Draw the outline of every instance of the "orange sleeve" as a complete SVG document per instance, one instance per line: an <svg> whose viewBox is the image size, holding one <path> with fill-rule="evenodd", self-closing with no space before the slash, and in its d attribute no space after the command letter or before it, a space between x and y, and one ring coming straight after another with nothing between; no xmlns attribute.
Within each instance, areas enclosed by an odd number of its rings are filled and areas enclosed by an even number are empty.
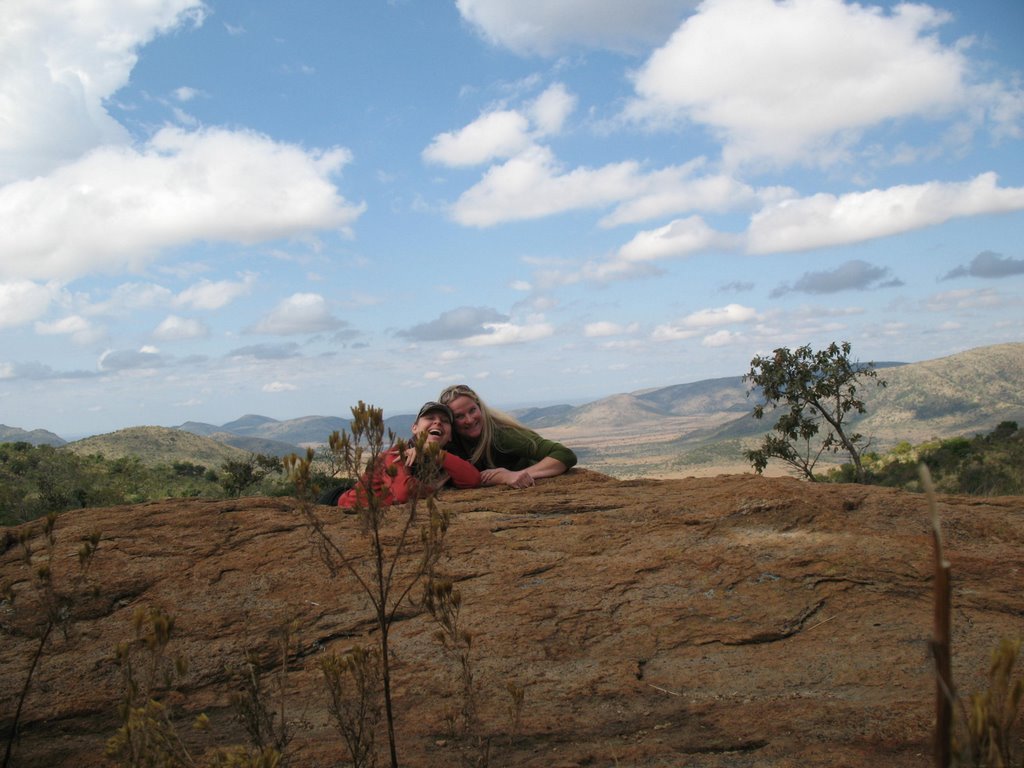
<svg viewBox="0 0 1024 768"><path fill-rule="evenodd" d="M449 475L453 485L458 488L474 488L480 486L481 478L479 470L469 462L449 452L445 452L445 456L442 464L443 468Z"/></svg>
<svg viewBox="0 0 1024 768"><path fill-rule="evenodd" d="M373 489L373 492L379 495L382 506L405 503L409 497L409 489L411 478L397 451L391 450L383 455L383 462L370 473L364 473L355 486L341 495L338 501L338 507L353 508L359 504L365 508L367 501L367 486ZM392 466L396 467L394 476L387 470Z"/></svg>

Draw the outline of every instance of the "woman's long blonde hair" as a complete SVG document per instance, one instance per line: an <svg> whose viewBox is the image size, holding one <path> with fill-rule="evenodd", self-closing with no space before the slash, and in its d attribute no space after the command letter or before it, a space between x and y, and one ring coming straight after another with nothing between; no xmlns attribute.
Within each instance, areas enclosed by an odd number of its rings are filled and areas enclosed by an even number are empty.
<svg viewBox="0 0 1024 768"><path fill-rule="evenodd" d="M499 430L507 428L531 431L513 417L499 410L488 407L471 387L463 384L448 386L439 394L438 401L448 406L453 400L463 396L468 397L476 403L482 413L482 427L480 436L475 445L469 446L453 428L453 436L466 451L470 462L476 465L482 457L490 468L495 466L492 449Z"/></svg>

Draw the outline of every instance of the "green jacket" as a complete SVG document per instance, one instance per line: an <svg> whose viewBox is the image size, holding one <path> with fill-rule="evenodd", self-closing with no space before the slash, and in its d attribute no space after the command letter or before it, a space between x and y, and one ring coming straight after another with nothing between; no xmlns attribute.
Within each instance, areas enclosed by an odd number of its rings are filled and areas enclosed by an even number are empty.
<svg viewBox="0 0 1024 768"><path fill-rule="evenodd" d="M558 442L544 438L532 430L501 427L496 432L492 446L492 453L495 466L515 471L521 470L536 463L542 459L550 457L558 460L570 468L578 462L574 452Z"/></svg>

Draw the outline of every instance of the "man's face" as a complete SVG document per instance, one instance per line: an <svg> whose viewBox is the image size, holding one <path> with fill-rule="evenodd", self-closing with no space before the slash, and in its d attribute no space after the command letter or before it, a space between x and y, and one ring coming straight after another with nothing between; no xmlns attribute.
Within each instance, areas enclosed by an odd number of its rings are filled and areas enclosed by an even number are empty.
<svg viewBox="0 0 1024 768"><path fill-rule="evenodd" d="M413 435L418 437L422 433L426 433L426 443L438 443L441 448L451 440L451 424L443 413L439 411L432 411L418 418L414 424L412 430Z"/></svg>

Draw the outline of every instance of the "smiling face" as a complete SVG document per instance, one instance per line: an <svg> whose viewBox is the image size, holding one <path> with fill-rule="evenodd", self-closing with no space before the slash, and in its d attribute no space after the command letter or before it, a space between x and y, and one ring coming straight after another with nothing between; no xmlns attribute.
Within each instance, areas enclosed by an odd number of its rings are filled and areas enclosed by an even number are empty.
<svg viewBox="0 0 1024 768"><path fill-rule="evenodd" d="M450 441L452 433L452 426L443 412L439 411L431 411L418 418L412 428L412 434L417 437L422 433L426 433L426 443L436 443L443 447Z"/></svg>
<svg viewBox="0 0 1024 768"><path fill-rule="evenodd" d="M464 395L455 398L447 403L455 418L455 430L462 437L472 441L479 439L483 428L483 414L477 402L471 397Z"/></svg>

